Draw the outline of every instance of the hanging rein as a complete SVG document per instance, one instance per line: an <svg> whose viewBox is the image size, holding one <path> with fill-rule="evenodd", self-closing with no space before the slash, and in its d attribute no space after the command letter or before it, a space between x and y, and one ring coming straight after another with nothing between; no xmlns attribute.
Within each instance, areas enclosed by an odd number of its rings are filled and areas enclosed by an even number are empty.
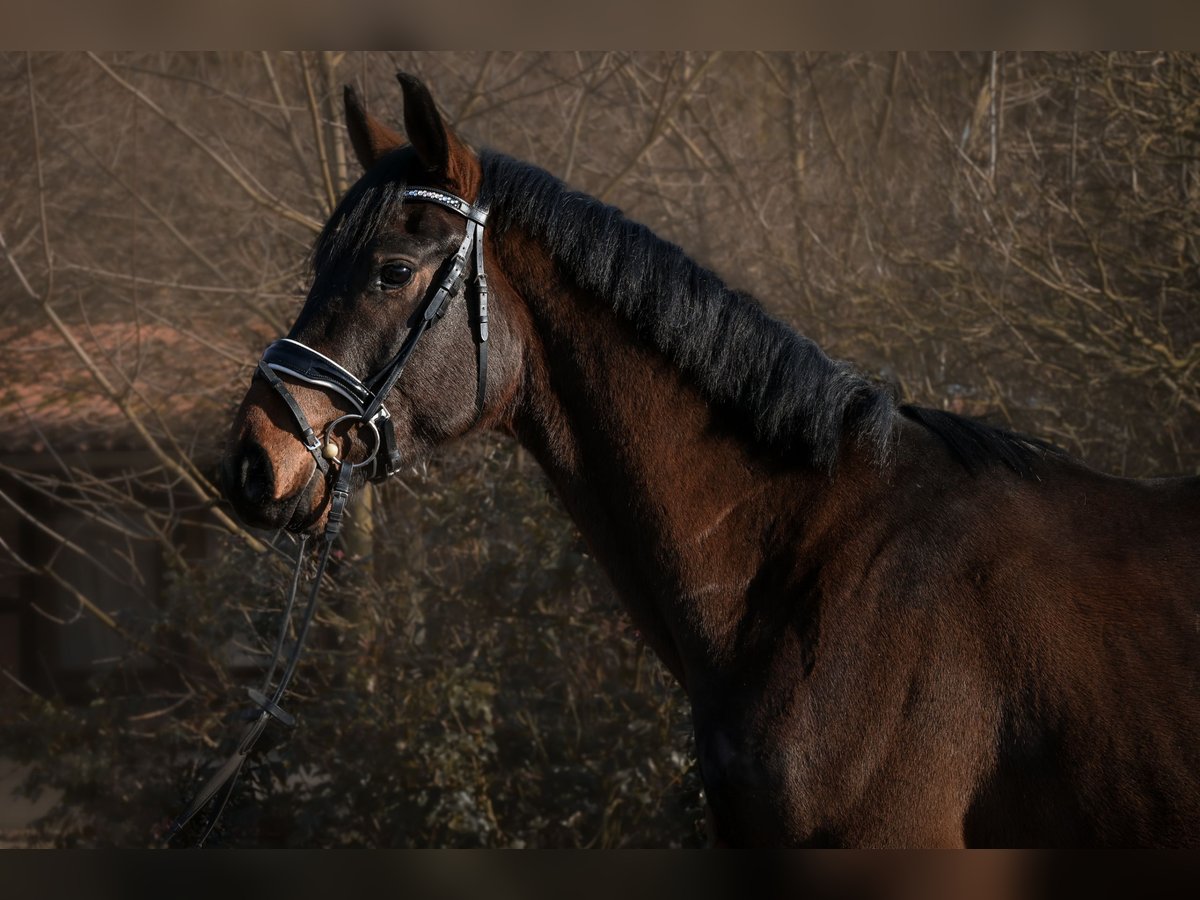
<svg viewBox="0 0 1200 900"><path fill-rule="evenodd" d="M272 718L292 729L296 720L279 705L294 674L316 607L317 597L333 543L340 532L354 473L363 469L369 482L380 482L397 473L402 463L391 417L384 400L395 385L422 335L448 312L449 302L462 293L472 262L474 269L474 338L477 350L476 422L482 414L486 390L488 351L488 291L484 265L484 228L488 212L486 202L473 205L448 192L428 187L411 187L403 190L403 199L440 204L466 218L465 234L437 288L428 294L396 355L364 383L334 360L296 340L285 338L270 344L259 361L256 374L266 379L290 410L301 439L323 477L334 476L326 525L320 539L322 546L298 632L280 679L272 689L272 680L281 657L299 587L309 537L302 537L274 649L262 687L246 691L255 705L247 714L252 719L231 755L198 792L185 810L171 825L165 840L169 841L220 792L220 798L197 846L204 845L230 798L243 764ZM285 375L320 390L336 393L350 403L354 411L327 424L320 439L280 375ZM371 436L370 454L358 462L341 459L333 431L344 422L365 429Z"/></svg>

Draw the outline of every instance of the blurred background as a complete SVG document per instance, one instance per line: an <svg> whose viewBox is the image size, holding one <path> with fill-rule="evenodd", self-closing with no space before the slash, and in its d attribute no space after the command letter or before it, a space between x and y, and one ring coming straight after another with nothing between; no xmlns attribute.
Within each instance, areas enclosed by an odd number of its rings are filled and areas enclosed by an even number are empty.
<svg viewBox="0 0 1200 900"><path fill-rule="evenodd" d="M284 595L289 539L241 529L214 489L215 462L262 347L286 331L305 296L309 247L339 196L358 175L341 120L341 85L353 82L377 116L400 122L399 68L425 78L448 118L468 140L535 163L652 227L806 335L910 399L1049 438L1106 473L1145 476L1200 472L1200 247L1200 55L1171 53L343 53L0 54L0 728L0 846L151 846L239 732L245 685L256 684ZM288 708L302 720L297 732L268 731L213 841L230 846L672 847L703 843L703 806L684 696L642 644L532 459L510 441L485 436L451 447L383 488L361 493Z"/></svg>

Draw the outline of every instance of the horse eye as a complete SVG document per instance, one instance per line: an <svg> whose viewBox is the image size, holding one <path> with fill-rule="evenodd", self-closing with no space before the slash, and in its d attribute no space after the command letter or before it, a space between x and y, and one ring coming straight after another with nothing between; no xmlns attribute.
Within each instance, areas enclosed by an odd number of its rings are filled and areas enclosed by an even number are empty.
<svg viewBox="0 0 1200 900"><path fill-rule="evenodd" d="M395 289L403 287L412 279L413 271L409 266L401 263L387 263L380 268L378 282L381 289Z"/></svg>

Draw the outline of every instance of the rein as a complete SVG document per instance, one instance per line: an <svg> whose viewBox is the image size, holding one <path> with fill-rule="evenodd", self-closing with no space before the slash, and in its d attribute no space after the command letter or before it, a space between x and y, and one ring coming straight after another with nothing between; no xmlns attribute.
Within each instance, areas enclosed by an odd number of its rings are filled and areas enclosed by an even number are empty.
<svg viewBox="0 0 1200 900"><path fill-rule="evenodd" d="M473 205L448 192L423 186L404 189L403 199L437 203L467 219L465 234L436 290L428 296L396 355L364 383L331 358L289 337L270 344L257 364L256 377L261 374L284 401L297 425L300 439L314 459L317 471L326 478L337 468L326 525L320 539L322 545L299 629L280 679L272 690L271 683L281 658L299 587L309 537L302 536L272 657L261 688L246 691L256 706L245 715L253 719L242 735L233 754L217 769L167 831L167 844L217 795L221 795L196 847L205 845L231 796L244 763L272 718L293 729L297 721L279 705L295 672L316 608L319 591L334 541L340 533L355 471L365 468L367 480L378 483L397 473L402 463L391 416L383 402L400 377L419 339L448 312L448 302L462 293L468 268L473 261L475 290L474 329L477 367L475 422L482 416L485 401L488 352L488 289L484 266L484 228L488 212L486 203ZM348 400L355 411L330 421L320 439L279 374L287 375L318 389L333 392ZM341 461L333 430L343 422L355 422L371 431L374 439L370 454L359 462Z"/></svg>

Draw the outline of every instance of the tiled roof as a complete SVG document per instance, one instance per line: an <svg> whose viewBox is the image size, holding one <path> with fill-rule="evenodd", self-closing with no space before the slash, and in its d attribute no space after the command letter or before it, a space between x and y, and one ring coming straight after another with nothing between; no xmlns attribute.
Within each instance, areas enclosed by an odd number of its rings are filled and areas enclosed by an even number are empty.
<svg viewBox="0 0 1200 900"><path fill-rule="evenodd" d="M191 332L169 325L144 322L77 325L70 331L112 385L126 394L126 402L154 436L162 438L169 431L180 445L200 457L215 453L247 382L256 347L264 346L268 339L261 329L223 327L220 332ZM117 403L110 399L63 336L49 324L30 330L14 326L0 327L0 419L5 425L0 454L41 453L52 447L57 452L145 449L145 444Z"/></svg>

